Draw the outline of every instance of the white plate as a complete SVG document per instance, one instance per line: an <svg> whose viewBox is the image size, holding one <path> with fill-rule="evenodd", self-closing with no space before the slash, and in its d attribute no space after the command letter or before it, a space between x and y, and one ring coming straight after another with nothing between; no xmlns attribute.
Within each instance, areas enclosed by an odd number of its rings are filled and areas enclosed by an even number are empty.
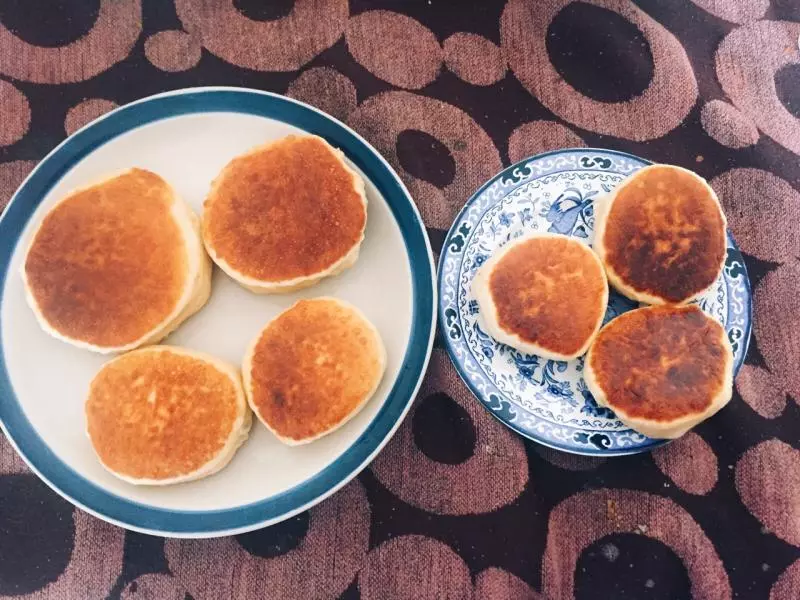
<svg viewBox="0 0 800 600"><path fill-rule="evenodd" d="M0 222L2 360L0 366L0 421L7 436L34 470L63 496L98 516L131 529L174 536L214 536L249 530L288 518L337 490L366 466L397 428L418 388L430 354L435 320L434 269L424 226L409 195L387 163L367 143L346 126L307 105L264 92L227 88L200 88L161 94L117 109L73 135L49 155L21 186ZM106 359L59 342L41 331L25 301L19 272L24 250L36 223L55 201L74 188L133 165L161 174L199 214L211 180L232 157L265 142L297 131L316 133L344 151L350 163L365 176L369 203L366 236L357 265L345 273L299 293L283 296L258 296L248 292L215 269L211 299L206 307L168 338L167 343L204 351L239 365L247 344L268 320L300 298L331 294L358 306L378 328L388 349L387 372L375 396L353 420L336 432L308 446L286 447L257 422L249 439L225 470L204 480L168 487L131 486L109 474L97 461L86 435L83 405L90 380Z"/></svg>

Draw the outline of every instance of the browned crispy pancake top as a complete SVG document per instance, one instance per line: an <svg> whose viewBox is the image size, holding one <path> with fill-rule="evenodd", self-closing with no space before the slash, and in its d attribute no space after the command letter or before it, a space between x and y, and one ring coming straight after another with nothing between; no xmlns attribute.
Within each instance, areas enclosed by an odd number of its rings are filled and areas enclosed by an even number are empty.
<svg viewBox="0 0 800 600"><path fill-rule="evenodd" d="M238 272L261 281L280 281L312 275L328 268L346 255L360 241L366 222L366 213L362 198L355 190L353 176L341 163L330 147L318 138L309 136L290 136L253 152L233 159L215 181L204 208L203 232L206 242L215 252Z"/></svg>
<svg viewBox="0 0 800 600"><path fill-rule="evenodd" d="M725 225L719 206L703 183L684 171L668 166L655 166L646 169L634 176L634 180L624 185L619 191L609 213L603 240L606 251L606 261L625 283L636 290L660 297L669 302L682 302L711 285L718 275L726 250Z"/></svg>
<svg viewBox="0 0 800 600"><path fill-rule="evenodd" d="M382 374L381 349L371 326L353 310L331 299L316 299L300 301L269 324L257 341L252 359L251 380L253 403L262 419L282 437L298 440L308 439L324 433L343 421L365 400Z"/></svg>
<svg viewBox="0 0 800 600"><path fill-rule="evenodd" d="M543 237L527 240L505 254L495 266L490 276L489 289L497 310L499 324L505 331L516 334L526 342L534 343L556 353L569 355L580 350L594 332L607 307L601 302L607 288L600 265L588 248L566 238L554 237Z"/></svg>
<svg viewBox="0 0 800 600"><path fill-rule="evenodd" d="M589 356L598 385L606 394L610 407L620 409L630 416L657 421L670 421L680 417L704 411L724 385L726 358L724 331L718 323L705 315L696 305L676 307L649 307L628 312L616 318L602 329L595 340Z"/></svg>
<svg viewBox="0 0 800 600"><path fill-rule="evenodd" d="M136 479L167 479L194 472L217 456L231 433L238 414L236 388L228 376L204 360L166 350L144 349L127 354L105 365L92 382L86 408L88 431L94 447L102 462L114 472Z"/></svg>
<svg viewBox="0 0 800 600"><path fill-rule="evenodd" d="M165 181L153 173L139 169L134 169L103 183L75 192L46 215L26 258L25 271L32 294L46 321L57 331L71 338L106 347L122 346L135 341L154 329L175 310L184 289L187 252L177 224L170 215L171 192Z"/></svg>

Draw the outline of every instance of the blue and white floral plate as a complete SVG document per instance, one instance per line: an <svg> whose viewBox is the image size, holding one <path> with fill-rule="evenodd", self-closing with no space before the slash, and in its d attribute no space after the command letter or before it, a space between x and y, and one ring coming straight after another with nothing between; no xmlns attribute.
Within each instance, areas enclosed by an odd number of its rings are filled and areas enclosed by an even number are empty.
<svg viewBox="0 0 800 600"><path fill-rule="evenodd" d="M593 201L609 191L625 177L651 162L622 152L594 149L568 149L535 156L509 167L484 185L468 202L455 221L445 241L439 264L440 314L444 340L457 371L481 403L499 420L525 437L555 449L578 454L612 456L648 451L662 444L664 440L651 439L624 426L612 411L597 406L582 377L583 357L573 361L555 361L527 355L494 341L478 324L479 309L470 287L476 271L491 254L514 238L533 231L562 233L592 245L594 234ZM698 301L702 309L725 325L734 353L734 373L744 362L751 331L751 290L743 257L729 233L727 257L723 273L711 290ZM606 321L637 306L634 302L611 291Z"/></svg>

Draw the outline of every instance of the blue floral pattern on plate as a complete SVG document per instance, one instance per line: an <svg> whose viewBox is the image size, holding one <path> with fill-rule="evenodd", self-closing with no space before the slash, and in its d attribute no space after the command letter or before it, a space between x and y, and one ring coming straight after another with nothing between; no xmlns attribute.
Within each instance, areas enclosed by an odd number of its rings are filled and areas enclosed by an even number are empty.
<svg viewBox="0 0 800 600"><path fill-rule="evenodd" d="M520 162L494 177L470 199L453 224L443 247L439 268L440 314L444 340L457 371L479 400L497 418L522 435L548 446L574 453L594 455L621 455L650 450L664 443L626 428L609 409L598 407L582 378L583 358L572 361L554 361L523 353L494 341L479 325L479 309L470 289L475 272L498 248L526 233L538 231L566 234L591 246L594 236L594 200L604 195L627 176L650 162L615 150L571 149L544 154ZM746 268L738 248L729 233L727 260L722 274L713 287L698 301L702 309L725 325L734 353L735 373L743 363L751 332L751 293ZM611 290L605 322L637 305Z"/></svg>

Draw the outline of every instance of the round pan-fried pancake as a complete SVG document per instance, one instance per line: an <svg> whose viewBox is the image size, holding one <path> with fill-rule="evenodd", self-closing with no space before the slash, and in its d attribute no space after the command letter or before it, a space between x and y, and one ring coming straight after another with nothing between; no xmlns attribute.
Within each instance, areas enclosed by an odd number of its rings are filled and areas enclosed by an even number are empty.
<svg viewBox="0 0 800 600"><path fill-rule="evenodd" d="M339 273L356 262L366 226L366 199L363 179L344 161L344 155L320 137L292 135L256 148L230 161L214 181L204 205L203 222L203 238L209 255L221 269L243 286L257 293L284 293L310 286L322 279Z"/></svg>
<svg viewBox="0 0 800 600"><path fill-rule="evenodd" d="M578 241L558 234L533 234L510 242L498 251L480 268L472 283L472 290L480 308L480 318L488 334L498 341L526 353L557 360L570 360L585 353L601 326L608 302L608 284L601 263L591 249Z"/></svg>
<svg viewBox="0 0 800 600"><path fill-rule="evenodd" d="M695 305L683 306L656 306L641 308L622 314L603 327L588 352L585 363L584 377L588 388L599 405L612 409L624 424L645 435L655 438L676 438L715 413L728 403L732 395L733 355L724 328Z"/></svg>
<svg viewBox="0 0 800 600"><path fill-rule="evenodd" d="M131 169L97 183L72 192L53 207L43 218L28 249L22 271L28 301L43 329L55 337L79 347L103 353L125 351L161 340L206 303L210 292L211 264L203 249L197 217L166 181L154 173L141 169Z"/></svg>
<svg viewBox="0 0 800 600"><path fill-rule="evenodd" d="M691 171L671 165L652 165L638 171L623 181L608 195L597 202L594 248L605 266L610 283L626 297L649 304L682 304L696 299L712 286L721 273L726 255L726 219L716 195L705 180Z"/></svg>
<svg viewBox="0 0 800 600"><path fill-rule="evenodd" d="M247 439L252 419L237 369L213 357L181 348L166 346L153 346L125 354L105 364L92 381L85 408L88 434L95 451L102 464L117 477L134 484L164 485L194 480L213 474L227 465L239 447Z"/></svg>
<svg viewBox="0 0 800 600"><path fill-rule="evenodd" d="M338 299L324 297L308 300L301 300L269 322L252 343L245 357L242 370L245 390L251 407L262 423L284 443L294 445L310 442L336 430L359 412L377 389L386 367L386 352L378 331L358 309Z"/></svg>

